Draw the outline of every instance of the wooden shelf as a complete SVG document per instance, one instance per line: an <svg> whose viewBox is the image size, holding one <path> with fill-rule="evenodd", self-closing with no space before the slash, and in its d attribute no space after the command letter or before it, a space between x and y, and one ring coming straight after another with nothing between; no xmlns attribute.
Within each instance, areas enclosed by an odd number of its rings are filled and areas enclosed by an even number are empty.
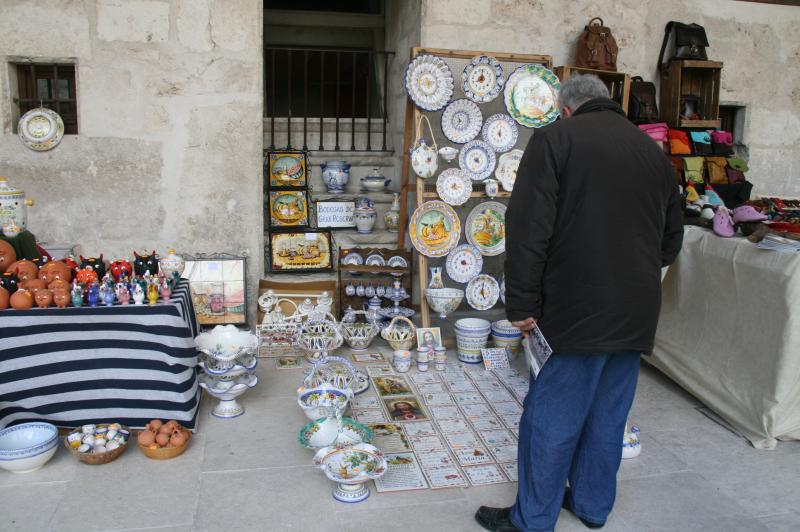
<svg viewBox="0 0 800 532"><path fill-rule="evenodd" d="M660 102L660 118L671 127L698 128L717 128L721 126L721 121L719 117L719 102L722 62L712 61L674 60L669 63L667 71L661 73ZM696 97L699 101L697 112L702 119L696 120L686 119L681 116L681 100L686 95Z"/></svg>
<svg viewBox="0 0 800 532"><path fill-rule="evenodd" d="M697 128L716 129L720 128L721 124L721 120L718 119L714 120L692 120L680 118L680 128Z"/></svg>
<svg viewBox="0 0 800 532"><path fill-rule="evenodd" d="M490 198L483 192L473 191L470 195L471 198ZM511 198L511 192L504 191L500 191L493 197L498 198ZM438 193L434 192L427 192L427 191L423 193L423 197L433 199L439 199Z"/></svg>
<svg viewBox="0 0 800 532"><path fill-rule="evenodd" d="M406 274L410 274L411 272L410 267L402 268L398 268L385 266L359 265L343 265L343 264L338 267L342 272L357 273L364 273L362 272L370 273L393 274L397 273Z"/></svg>
<svg viewBox="0 0 800 532"><path fill-rule="evenodd" d="M630 75L626 73L565 65L556 67L553 70L562 82L566 80L572 73L589 74L596 75L608 88L611 99L619 103L626 115L628 111L630 92Z"/></svg>
<svg viewBox="0 0 800 532"><path fill-rule="evenodd" d="M703 60L681 60L680 63L683 68L699 68L722 69L723 67L723 62Z"/></svg>

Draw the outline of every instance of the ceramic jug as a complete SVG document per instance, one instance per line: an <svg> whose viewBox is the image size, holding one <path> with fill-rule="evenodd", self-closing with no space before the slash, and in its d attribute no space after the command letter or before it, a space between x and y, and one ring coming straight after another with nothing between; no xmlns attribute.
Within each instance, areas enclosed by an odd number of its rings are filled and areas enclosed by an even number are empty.
<svg viewBox="0 0 800 532"><path fill-rule="evenodd" d="M384 219L387 231L394 233L398 233L400 213L400 197L399 193L393 193L393 201L391 207L384 215Z"/></svg>
<svg viewBox="0 0 800 532"><path fill-rule="evenodd" d="M435 289L439 289L444 288L442 277L442 267L430 267L430 281L427 288Z"/></svg>
<svg viewBox="0 0 800 532"><path fill-rule="evenodd" d="M322 179L326 186L329 193L334 194L340 194L344 192L344 189L349 180L350 164L344 161L329 161L320 165L322 172Z"/></svg>
<svg viewBox="0 0 800 532"><path fill-rule="evenodd" d="M493 199L498 193L499 189L497 180L489 178L485 181L484 185L486 194L488 197Z"/></svg>
<svg viewBox="0 0 800 532"><path fill-rule="evenodd" d="M417 123L415 143L410 152L411 164L414 171L420 178L426 179L431 177L435 174L438 167L438 156L437 147L433 135L433 131L429 120L425 115L421 115ZM431 144L428 144L422 136L421 128L423 118L427 123L429 132L431 136Z"/></svg>
<svg viewBox="0 0 800 532"><path fill-rule="evenodd" d="M13 232L15 225L19 231L24 231L27 227L27 206L33 206L33 200L26 199L24 191L16 189L10 185L5 177L0 177L0 226L5 232L5 227L9 226L9 232Z"/></svg>

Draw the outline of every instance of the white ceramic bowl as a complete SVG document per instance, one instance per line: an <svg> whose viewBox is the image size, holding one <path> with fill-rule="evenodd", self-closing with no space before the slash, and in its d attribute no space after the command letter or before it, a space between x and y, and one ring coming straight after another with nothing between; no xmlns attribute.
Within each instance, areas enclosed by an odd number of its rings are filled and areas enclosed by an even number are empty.
<svg viewBox="0 0 800 532"><path fill-rule="evenodd" d="M491 323L486 320L478 318L463 318L455 321L455 328L457 332L461 332L465 335L477 335L488 334L491 328Z"/></svg>
<svg viewBox="0 0 800 532"><path fill-rule="evenodd" d="M195 339L196 348L217 359L224 360L234 359L242 353L255 350L258 346L258 337L254 334L248 331L243 331L232 325L217 325L209 332L205 332L198 335Z"/></svg>
<svg viewBox="0 0 800 532"><path fill-rule="evenodd" d="M446 318L446 316L456 310L460 304L465 294L463 290L455 288L427 288L425 291L425 297L429 307L435 312L439 314L441 318Z"/></svg>
<svg viewBox="0 0 800 532"><path fill-rule="evenodd" d="M25 473L37 470L50 460L57 450L58 442L58 430L54 425L42 422L31 422L9 427L0 431L0 467L15 473Z"/></svg>
<svg viewBox="0 0 800 532"><path fill-rule="evenodd" d="M492 333L499 336L516 337L521 337L522 335L521 330L514 326L507 320L499 320L491 324L491 329Z"/></svg>

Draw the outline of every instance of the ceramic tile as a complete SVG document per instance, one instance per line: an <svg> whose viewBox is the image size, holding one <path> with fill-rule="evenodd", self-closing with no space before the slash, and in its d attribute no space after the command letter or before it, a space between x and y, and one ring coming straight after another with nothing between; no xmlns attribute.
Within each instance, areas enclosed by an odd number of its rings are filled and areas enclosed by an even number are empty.
<svg viewBox="0 0 800 532"><path fill-rule="evenodd" d="M238 530L310 530L321 531L336 530L334 523L334 501L331 496L332 483L327 480L322 471L308 466L247 471L206 473L201 474L199 505L195 525L196 530L205 531Z"/></svg>
<svg viewBox="0 0 800 532"><path fill-rule="evenodd" d="M42 530L46 530L58 506L59 502L66 492L69 484L62 482L25 485L7 486L0 487L0 508L0 530L6 532ZM3 477L12 473L1 472Z"/></svg>
<svg viewBox="0 0 800 532"><path fill-rule="evenodd" d="M767 527L772 532L795 532L800 529L800 511L794 511L792 512L759 518Z"/></svg>

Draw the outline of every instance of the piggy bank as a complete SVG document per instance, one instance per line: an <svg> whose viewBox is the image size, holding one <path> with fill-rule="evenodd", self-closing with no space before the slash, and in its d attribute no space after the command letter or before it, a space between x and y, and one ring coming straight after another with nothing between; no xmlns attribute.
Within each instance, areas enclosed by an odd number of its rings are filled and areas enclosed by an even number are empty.
<svg viewBox="0 0 800 532"><path fill-rule="evenodd" d="M115 260L109 265L109 270L114 279L119 282L123 276L127 278L131 278L133 273L133 268L130 262L123 260Z"/></svg>
<svg viewBox="0 0 800 532"><path fill-rule="evenodd" d="M147 271L153 276L157 276L159 270L158 261L155 250L154 249L150 255L141 255L136 252L134 252L135 259L133 265L134 273L139 276L144 276Z"/></svg>
<svg viewBox="0 0 800 532"><path fill-rule="evenodd" d="M78 283L88 286L92 283L97 283L99 279L97 273L94 269L90 268L83 268L78 270L75 277Z"/></svg>
<svg viewBox="0 0 800 532"><path fill-rule="evenodd" d="M106 266L103 260L103 254L96 258L94 257L85 258L82 256L80 256L81 261L80 265L80 269L90 268L94 270L97 274L98 279L101 279L106 273Z"/></svg>

